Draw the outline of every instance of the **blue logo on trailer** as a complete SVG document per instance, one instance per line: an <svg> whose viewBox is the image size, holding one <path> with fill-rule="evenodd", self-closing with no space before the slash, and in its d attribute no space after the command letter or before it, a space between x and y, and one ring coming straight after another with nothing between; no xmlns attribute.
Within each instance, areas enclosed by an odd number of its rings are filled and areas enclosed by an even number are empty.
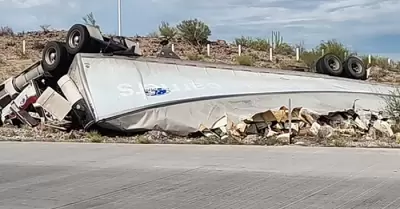
<svg viewBox="0 0 400 209"><path fill-rule="evenodd" d="M147 88L149 89L145 89L145 94L148 96L157 96L164 95L171 92L169 91L171 90L164 88Z"/></svg>

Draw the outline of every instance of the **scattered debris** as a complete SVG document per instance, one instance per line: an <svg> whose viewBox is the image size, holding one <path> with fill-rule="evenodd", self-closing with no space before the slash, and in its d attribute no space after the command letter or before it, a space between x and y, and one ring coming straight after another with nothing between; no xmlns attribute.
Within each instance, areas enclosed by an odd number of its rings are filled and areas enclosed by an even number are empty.
<svg viewBox="0 0 400 209"><path fill-rule="evenodd" d="M375 113L367 110L358 110L350 109L342 111L331 112L327 114L320 114L305 108L299 107L295 108L291 111L292 121L289 127L289 110L284 105L278 110L270 110L256 114L250 118L243 121L237 124L228 123L229 119L225 115L223 123L219 123L219 127L211 127L209 128L202 126L200 130L206 137L218 137L222 138L233 137L238 138L239 141L243 141L247 144L254 144L253 142L258 140L274 138L283 143L290 143L293 138L299 136L309 136L318 138L320 140L328 140L338 136L347 137L368 137L375 139L382 137L399 137L393 132L392 128L395 124L390 122L390 118L384 116L382 112ZM337 145L334 146L344 146L340 140L335 139L331 142ZM303 145L305 142L294 142L298 145Z"/></svg>

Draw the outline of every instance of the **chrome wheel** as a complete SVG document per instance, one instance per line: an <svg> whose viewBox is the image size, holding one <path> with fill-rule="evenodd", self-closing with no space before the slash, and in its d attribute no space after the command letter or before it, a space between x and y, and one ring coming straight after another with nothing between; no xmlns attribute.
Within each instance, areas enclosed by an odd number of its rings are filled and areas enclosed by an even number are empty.
<svg viewBox="0 0 400 209"><path fill-rule="evenodd" d="M72 32L68 39L68 45L72 48L77 48L79 45L81 39L81 35L79 31L77 30L76 30Z"/></svg>
<svg viewBox="0 0 400 209"><path fill-rule="evenodd" d="M55 63L57 56L57 54L56 49L52 48L49 48L46 52L45 56L45 60L49 65L53 65Z"/></svg>
<svg viewBox="0 0 400 209"><path fill-rule="evenodd" d="M340 69L340 63L335 59L329 59L328 62L328 64L333 71L339 71Z"/></svg>
<svg viewBox="0 0 400 209"><path fill-rule="evenodd" d="M354 72L359 73L361 73L363 69L363 68L360 63L352 63L351 65L351 69L352 68Z"/></svg>

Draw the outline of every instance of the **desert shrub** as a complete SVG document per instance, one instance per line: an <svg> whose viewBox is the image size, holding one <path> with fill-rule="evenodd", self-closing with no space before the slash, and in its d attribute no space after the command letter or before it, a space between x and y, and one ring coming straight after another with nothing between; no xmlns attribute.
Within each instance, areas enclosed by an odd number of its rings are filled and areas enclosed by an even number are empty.
<svg viewBox="0 0 400 209"><path fill-rule="evenodd" d="M271 47L268 39L259 38L255 38L242 36L243 37L237 38L235 40L235 45L238 46L240 45L244 47L250 48L256 50L262 51L266 51Z"/></svg>
<svg viewBox="0 0 400 209"><path fill-rule="evenodd" d="M3 26L1 27L0 28L0 36L13 36L14 34L13 30L11 30L13 29L7 26Z"/></svg>
<svg viewBox="0 0 400 209"><path fill-rule="evenodd" d="M238 56L237 55L236 60L238 63L238 64L246 66L252 66L254 62L253 58L252 56L244 55L240 55L242 56Z"/></svg>
<svg viewBox="0 0 400 209"><path fill-rule="evenodd" d="M312 67L313 64L324 54L328 53L332 53L336 55L343 60L350 54L350 51L342 43L338 41L333 39L334 40L323 41L318 45L312 49L310 50L306 50L303 48L301 49L300 58L308 67Z"/></svg>
<svg viewBox="0 0 400 209"><path fill-rule="evenodd" d="M260 51L268 51L272 46L274 49L274 54L289 55L294 55L295 51L294 47L291 47L288 43L284 42L284 39L278 31L273 31L272 33L271 40L267 38L257 38L241 36L240 38L235 38L234 42L236 46L240 45L249 48Z"/></svg>
<svg viewBox="0 0 400 209"><path fill-rule="evenodd" d="M104 138L103 137L99 132L95 131L89 131L91 132L87 132L85 137L89 139L92 143L100 143L104 142Z"/></svg>
<svg viewBox="0 0 400 209"><path fill-rule="evenodd" d="M253 39L254 38L242 36L239 38L235 38L234 42L236 46L240 45L248 47L250 47L250 44Z"/></svg>
<svg viewBox="0 0 400 209"><path fill-rule="evenodd" d="M397 65L393 65L393 66L388 63L388 59L387 57L375 56L371 56L371 63L369 63L368 55L362 55L364 56L360 56L363 60L365 64L369 64L369 66L376 66L384 69L388 69L397 68Z"/></svg>
<svg viewBox="0 0 400 209"><path fill-rule="evenodd" d="M321 57L321 53L316 51L317 50L311 50L309 51L305 50L300 54L300 58L308 67L312 67L315 61L316 63L317 59Z"/></svg>
<svg viewBox="0 0 400 209"><path fill-rule="evenodd" d="M177 33L177 29L175 27L168 25L170 24L166 22L162 22L160 26L159 27L159 31L160 35L167 39L168 40L174 39L176 37Z"/></svg>
<svg viewBox="0 0 400 209"><path fill-rule="evenodd" d="M211 34L211 31L208 26L203 22L197 19L192 19L190 20L183 20L179 25L178 23L177 28L183 40L195 47L200 54L202 50L202 46L207 43L208 39L208 38Z"/></svg>
<svg viewBox="0 0 400 209"><path fill-rule="evenodd" d="M400 120L400 88L398 87L394 89L396 90L391 91L389 96L385 96L384 98L385 102L385 112L390 116L395 119L399 124Z"/></svg>
<svg viewBox="0 0 400 209"><path fill-rule="evenodd" d="M321 52L328 53L332 53L334 54L343 60L345 59L345 56L348 56L350 52L349 50L345 45L338 41L334 39L326 41L322 41L316 48L315 46L315 51L321 54L323 53Z"/></svg>
<svg viewBox="0 0 400 209"><path fill-rule="evenodd" d="M274 54L289 55L294 55L295 53L295 52L294 48L284 41L284 37L281 35L279 31L272 31L272 38L271 36L272 43L271 43L274 50Z"/></svg>
<svg viewBox="0 0 400 209"><path fill-rule="evenodd" d="M281 43L280 45L276 46L275 50L274 51L275 54L288 55L295 55L295 48L286 43Z"/></svg>
<svg viewBox="0 0 400 209"><path fill-rule="evenodd" d="M203 58L201 55L194 53L190 54L187 55L187 56L189 60L196 61L202 60Z"/></svg>
<svg viewBox="0 0 400 209"><path fill-rule="evenodd" d="M50 30L49 29L51 25L46 24L44 25L40 25L40 27L44 33L48 33Z"/></svg>

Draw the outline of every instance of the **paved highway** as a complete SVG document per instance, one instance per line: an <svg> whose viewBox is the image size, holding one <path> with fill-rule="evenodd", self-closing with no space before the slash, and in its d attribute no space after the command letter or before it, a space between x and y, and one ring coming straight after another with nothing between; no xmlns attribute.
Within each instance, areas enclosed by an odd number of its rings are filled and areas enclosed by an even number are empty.
<svg viewBox="0 0 400 209"><path fill-rule="evenodd" d="M226 208L299 209L358 208L362 209L373 208L385 209L400 208L400 150L325 148L282 147L218 146L154 145L79 144L67 143L6 143L0 143L0 209L58 208L67 209L85 209L89 208L104 209L153 209L186 208L190 209L203 208Z"/></svg>

